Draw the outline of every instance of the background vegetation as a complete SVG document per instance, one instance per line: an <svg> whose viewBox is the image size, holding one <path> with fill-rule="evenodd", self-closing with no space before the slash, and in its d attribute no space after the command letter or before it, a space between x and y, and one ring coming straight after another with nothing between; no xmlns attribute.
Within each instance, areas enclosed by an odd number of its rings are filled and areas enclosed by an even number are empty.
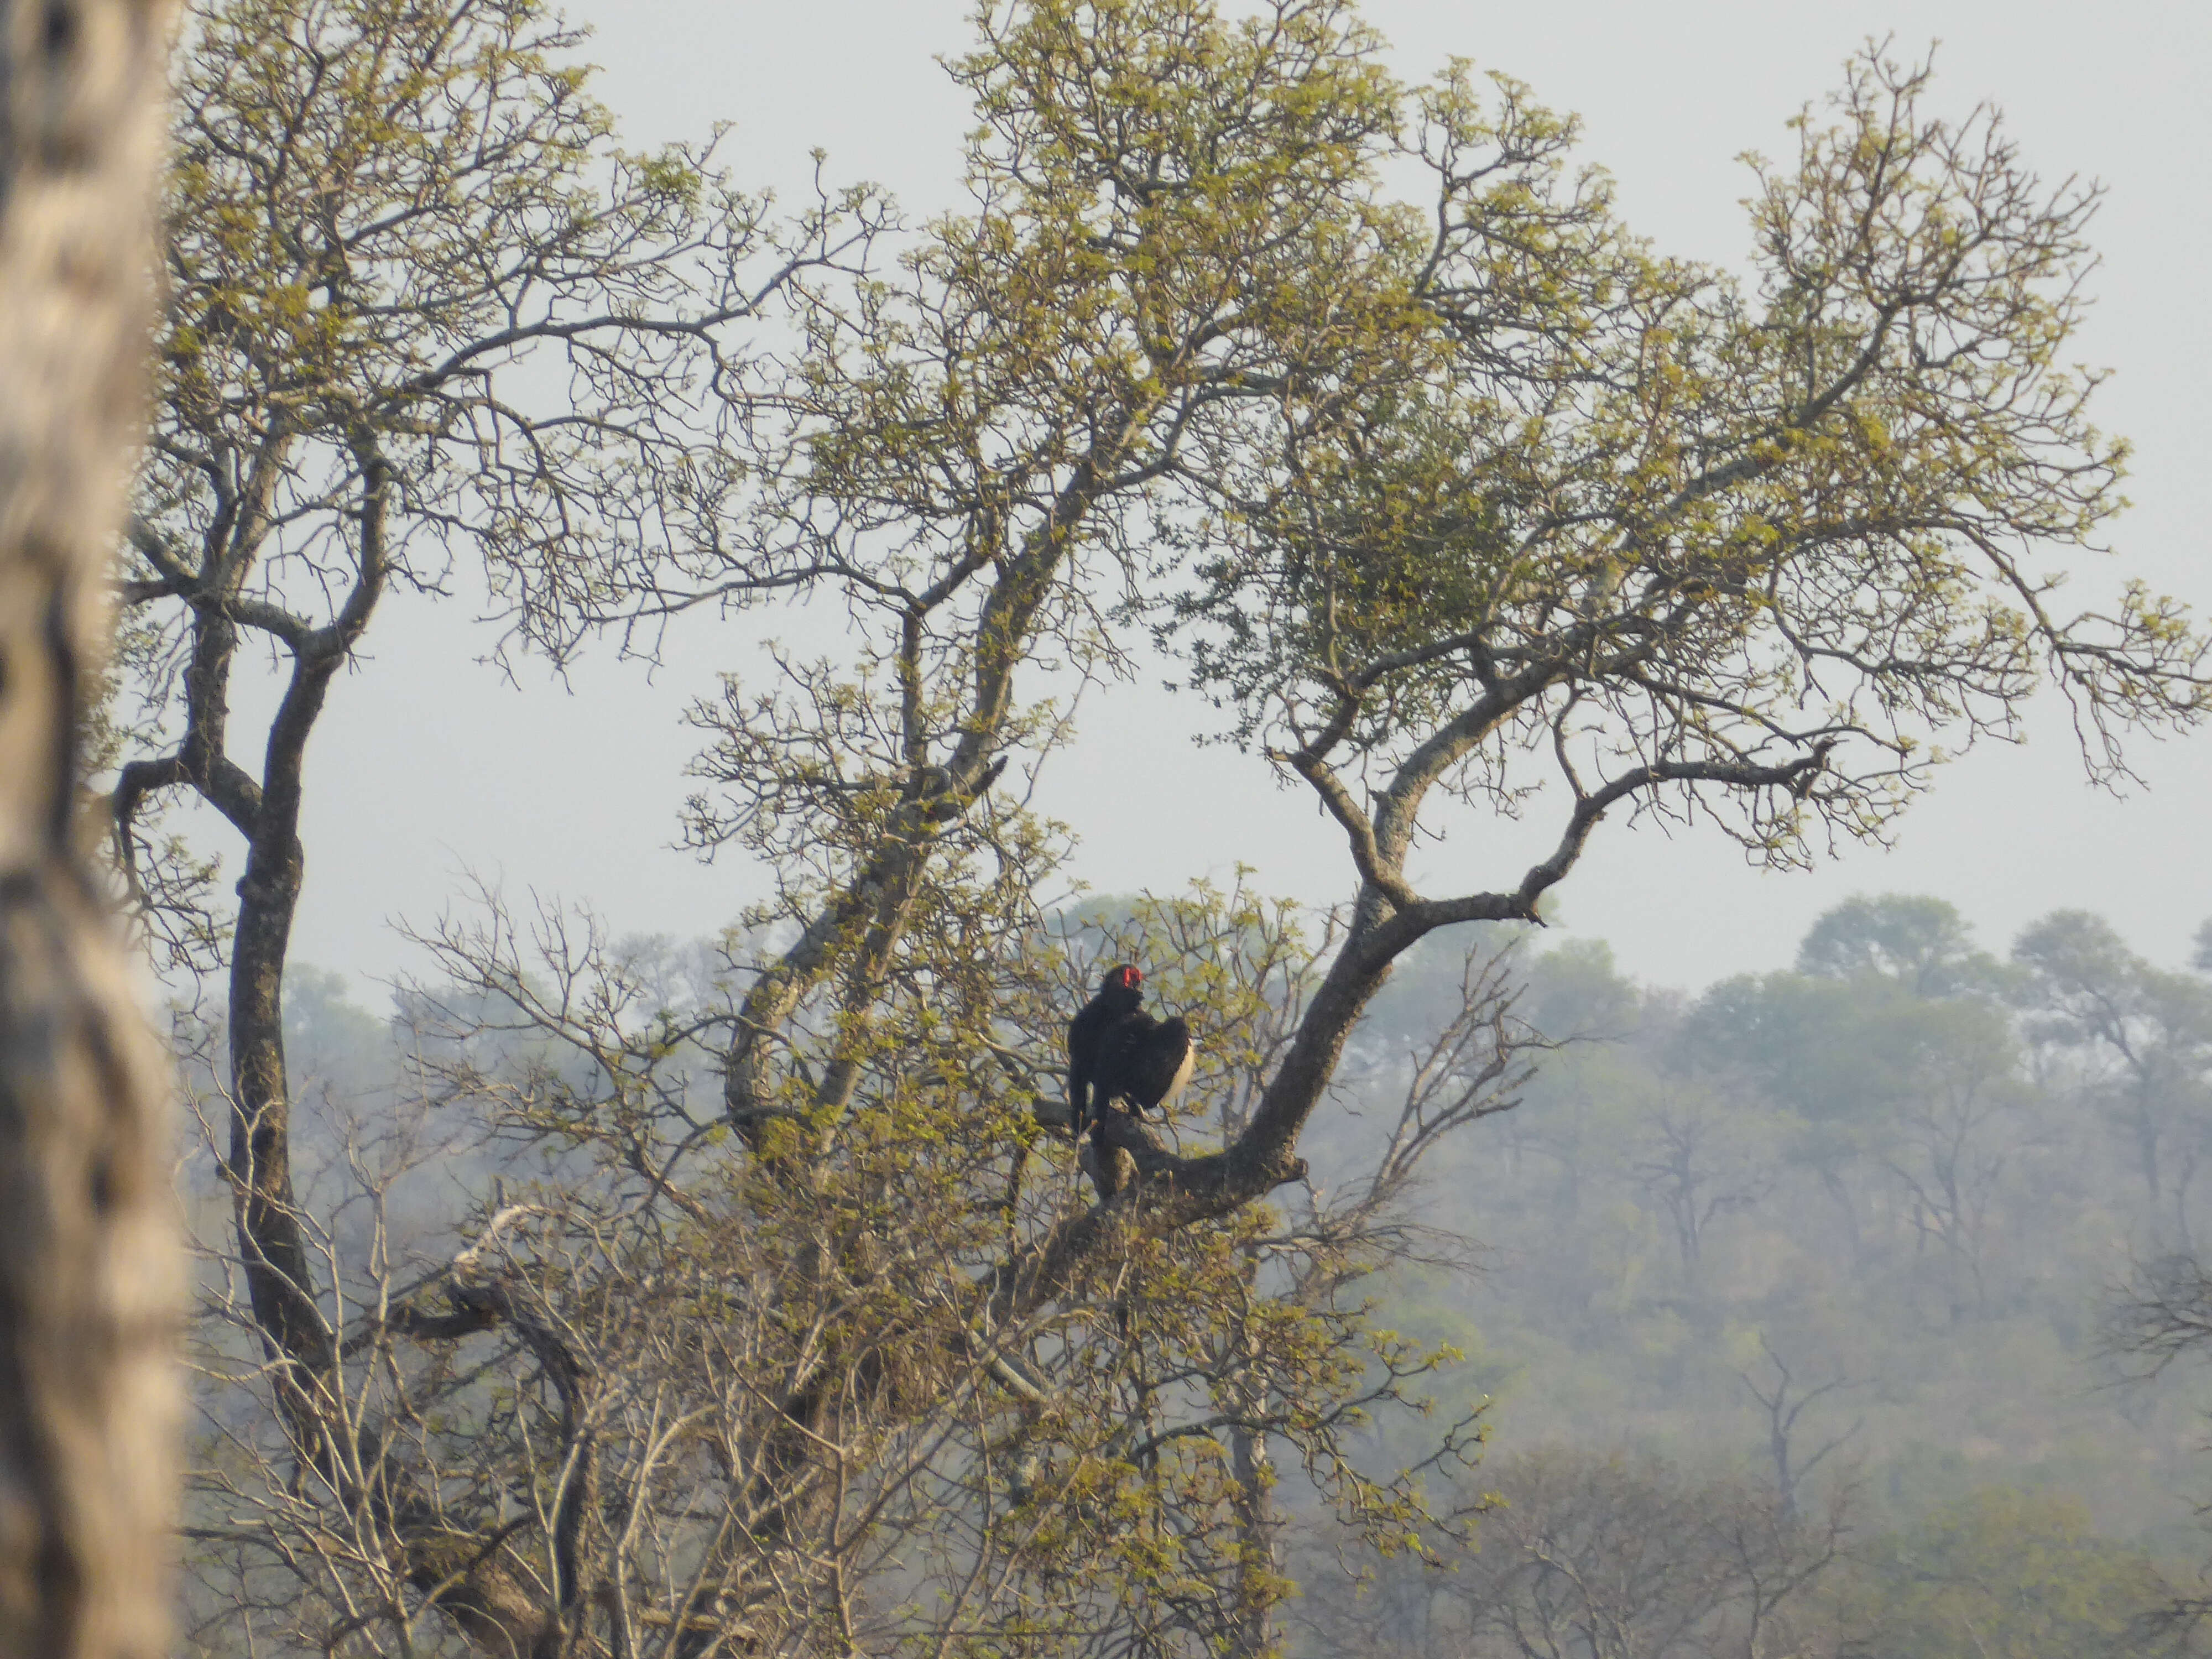
<svg viewBox="0 0 2212 1659"><path fill-rule="evenodd" d="M1597 940L1509 945L1504 981L1534 1066L1476 1134L1440 1141L1401 1209L1395 1265L1364 1285L1375 1324L1454 1357L1425 1380L1437 1419L1380 1419L1362 1431L1383 1462L1416 1461L1433 1421L1480 1413L1487 1449L1447 1479L1468 1506L1504 1499L1475 1524L1474 1549L1342 1560L1332 1524L1294 1465L1284 1476L1283 1551L1302 1593L1283 1609L1291 1650L1368 1654L1838 1652L1914 1658L2144 1654L2187 1647L2184 1604L2206 1548L2194 1512L2212 1482L2198 1374L2133 1363L2130 1286L2178 1260L2203 1217L2192 1170L2212 1127L2212 975L2148 963L2093 915L2057 912L1996 954L1941 899L1891 895L1855 901L1820 919L1790 968L1687 990L1626 981ZM1432 949L1407 964L1364 1026L1348 1083L1316 1129L1314 1186L1360 1185L1360 1156L1400 1112L1437 1030L1465 1008L1466 958ZM475 993L413 988L382 1018L348 1000L337 977L301 969L290 986L290 1051L335 1146L361 1103L404 1097L428 1009ZM713 946L635 939L617 952L647 980L712 972ZM443 1176L465 1187L495 1180L505 1159L482 1152ZM1534 1583L1553 1559L1574 1567L1572 1596ZM400 1234L436 1227L429 1205L393 1215ZM1133 915L1120 902L1086 908L1091 929Z"/></svg>

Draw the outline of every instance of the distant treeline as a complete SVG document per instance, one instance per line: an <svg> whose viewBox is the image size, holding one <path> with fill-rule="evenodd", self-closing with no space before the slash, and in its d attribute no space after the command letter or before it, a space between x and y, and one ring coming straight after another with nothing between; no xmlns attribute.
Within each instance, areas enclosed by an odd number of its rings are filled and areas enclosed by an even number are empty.
<svg viewBox="0 0 2212 1659"><path fill-rule="evenodd" d="M2212 1127L2212 941L2183 969L2154 965L2094 915L2054 912L1996 954L1940 898L1857 897L1819 919L1787 970L1733 976L1694 993L1629 981L1602 944L1582 940L1527 956L1515 1012L1552 1044L1516 1109L1439 1153L1422 1218L1474 1243L1474 1270L1404 1276L1391 1316L1410 1332L1462 1346L1468 1395L1490 1394L1494 1456L1482 1473L1510 1498L1472 1573L1442 1587L1395 1573L1376 1592L1398 1635L1364 1651L1502 1654L1814 1651L1738 1646L1756 1571L1741 1549L1666 1522L1674 1565L1630 1511L1682 1512L1710 1528L1756 1491L1807 1516L1838 1504L1840 1569L1826 1574L1825 1640L1887 1656L2150 1653L2188 1633L2161 1618L2203 1549L2191 1510L2212 1486L2197 1376L2183 1365L2160 1371L2129 1320L2141 1282L2195 1260ZM1462 965L1437 952L1400 976L1362 1036L1378 1082L1459 981ZM1559 1634L1579 1617L1653 1631L1675 1619L1681 1643L1573 1644ZM1561 1550L1578 1559L1539 1594L1533 1562ZM1569 1606L1595 1583L1635 1606ZM1776 1555L1769 1577L1806 1568Z"/></svg>

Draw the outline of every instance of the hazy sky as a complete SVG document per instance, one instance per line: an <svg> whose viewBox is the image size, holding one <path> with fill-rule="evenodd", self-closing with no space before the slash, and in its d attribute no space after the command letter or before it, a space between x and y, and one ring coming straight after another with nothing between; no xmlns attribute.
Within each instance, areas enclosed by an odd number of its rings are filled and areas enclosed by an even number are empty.
<svg viewBox="0 0 2212 1659"><path fill-rule="evenodd" d="M1937 107L1957 115L1981 99L2002 105L2030 163L2048 176L2095 176L2111 191L2092 234L2105 258L2082 356L2116 369L2100 419L2137 445L2119 556L2160 587L2212 605L2204 562L2212 342L2204 292L2212 190L2212 5L2123 0L2102 7L1990 0L1728 3L1714 0L1502 6L1370 0L1401 72L1419 76L1453 55L1511 73L1586 120L1585 155L1614 172L1627 221L1669 253L1731 262L1744 250L1742 151L1788 152L1787 118L1836 82L1839 62L1869 34L1913 55L1939 40ZM362 670L336 685L309 763L308 874L296 958L381 976L408 960L389 919L433 920L465 869L525 890L591 900L619 931L709 933L759 891L759 875L735 860L708 867L670 848L692 739L675 714L722 667L743 668L756 629L700 621L657 678L611 659L587 663L565 690L526 669L515 688L477 664L489 635L415 600L379 616ZM1756 873L1717 836L1602 829L1559 896L1567 928L1607 938L1638 976L1680 985L1784 963L1812 917L1855 891L1915 890L1951 897L2000 950L2028 919L2062 904L2102 911L2151 955L2174 961L2212 907L2203 833L2212 804L2209 738L2137 750L2148 787L2118 801L2086 788L2061 707L2043 707L2025 748L1979 750L1954 765L1904 822L1894 852L1856 848L1809 876ZM933 59L967 40L965 0L601 1L576 9L597 25L600 88L636 144L734 125L724 153L741 181L795 185L819 145L836 179L872 178L924 211L955 203L965 107ZM1100 890L1165 890L1246 861L1269 890L1333 901L1349 888L1342 844L1304 797L1277 789L1265 767L1220 749L1158 748L1157 722L1188 723L1164 693L1139 690L1088 698L1079 748L1047 777L1042 802L1083 836L1079 872ZM1517 880L1526 840L1476 825L1437 852L1425 872L1437 891Z"/></svg>

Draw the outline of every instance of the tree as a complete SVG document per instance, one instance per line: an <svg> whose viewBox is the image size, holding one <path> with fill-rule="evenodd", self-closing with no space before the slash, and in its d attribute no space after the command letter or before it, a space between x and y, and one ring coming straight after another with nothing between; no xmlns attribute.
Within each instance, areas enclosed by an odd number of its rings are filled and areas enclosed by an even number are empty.
<svg viewBox="0 0 2212 1659"><path fill-rule="evenodd" d="M1547 164L1561 140L1511 94L1497 125L1480 123L1463 89L1435 94L1426 151L1447 185L1435 236L1404 249L1402 269L1437 356L1364 404L1332 384L1287 403L1282 441L1222 481L1182 616L1194 630L1193 677L1238 709L1238 732L1312 785L1345 829L1363 884L1344 951L1246 1154L1261 1169L1291 1143L1357 1012L1404 946L1435 927L1470 920L1530 919L1609 809L1713 814L1763 860L1802 860L1816 828L1875 834L1925 780L1931 738L2006 732L2027 680L2047 667L2077 700L2098 770L2112 764L2106 709L2157 722L2197 717L2200 652L2169 605L2134 592L2109 615L2056 618L2016 551L2033 543L2089 538L2110 508L2111 452L2078 423L2087 391L2043 353L2071 326L2085 198L2041 191L1986 117L1955 129L1919 112L1926 77L1869 60L1855 65L1831 128L1807 118L1796 175L1765 172L1754 212L1763 272L1757 305L1715 277L1648 261L1614 236L1589 180L1563 193ZM1433 792L1515 810L1547 763L1567 803L1556 852L1498 890L1424 899L1405 870ZM1527 167L1503 218L1451 200L1455 185L1492 179ZM2067 483L2053 494L2029 479L2063 452ZM1541 315L1512 308L1541 293Z"/></svg>
<svg viewBox="0 0 2212 1659"><path fill-rule="evenodd" d="M1822 915L1801 944L1796 965L1800 974L1845 980L1867 973L1893 979L1918 996L1941 996L1965 988L1993 985L1996 965L1973 945L1968 926L1952 904L1932 896L1894 894L1877 897L1856 896Z"/></svg>
<svg viewBox="0 0 2212 1659"><path fill-rule="evenodd" d="M1794 1152L1836 1200L1850 1231L1855 1258L1865 1255L1850 1170L1870 1164L1887 1173L1914 1229L1916 1257L1931 1254L1951 1321L1986 1306L1986 1244L1991 1206L2006 1165L2027 1140L2018 1130L2029 1096L2020 1066L2020 1042L2004 1007L1986 993L1995 972L1950 906L1937 900L1893 896L1877 901L1853 900L1818 919L1800 949L1801 972L1735 978L1711 988L1692 1010L1677 1047L1680 1060L1724 1088L1731 1078L1797 1118Z"/></svg>
<svg viewBox="0 0 2212 1659"><path fill-rule="evenodd" d="M2004 1167L2032 1139L2012 1126L2027 1097L2019 1074L2019 1043L2002 1009L1981 998L1928 1003L1897 1022L1890 1036L1911 1058L1916 1086L1897 1108L1893 1147L1883 1162L1908 1195L1912 1224L1922 1242L1937 1247L1942 1291L1950 1322L1987 1311L1986 1249L1990 1210Z"/></svg>
<svg viewBox="0 0 2212 1659"><path fill-rule="evenodd" d="M2136 1265L2128 1285L2107 1304L2102 1335L2105 1351L2142 1379L2155 1378L2179 1362L2201 1359L2212 1347L2212 1275L2200 1254L2192 1251L2168 1254ZM2205 1633L2212 1626L2212 1598L2165 1589L2135 1621L2137 1634L2157 1636L2178 1652L2202 1652Z"/></svg>
<svg viewBox="0 0 2212 1659"><path fill-rule="evenodd" d="M1654 1459L1597 1456L1552 1447L1513 1456L1490 1475L1499 1501L1486 1520L1484 1547L1426 1592L1443 1606L1429 1614L1430 1638L1419 1650L1464 1652L1479 1659L1547 1659L1567 1654L1595 1659L1772 1659L1808 1650L1792 1618L1839 1564L1848 1532L1848 1505L1839 1502L1802 1522L1787 1513L1778 1495L1742 1479L1702 1477ZM1340 1650L1356 1653L1381 1650L1359 1642Z"/></svg>
<svg viewBox="0 0 2212 1659"><path fill-rule="evenodd" d="M1768 1121L1752 1112L1729 1109L1693 1090L1659 1090L1641 1114L1642 1139L1631 1170L1641 1188L1666 1215L1674 1231L1685 1281L1694 1289L1699 1285L1706 1243L1716 1221L1753 1207L1774 1185Z"/></svg>
<svg viewBox="0 0 2212 1659"><path fill-rule="evenodd" d="M964 1291L976 1271L1079 1205L1023 1063L1053 1043L1070 988L1094 981L1101 959L1138 960L1206 1029L1208 1116L1252 1097L1315 975L1285 912L1235 892L1139 904L1125 921L1079 916L942 987L941 1018L979 1018L980 1077L903 1071L899 1097L871 1099L872 1121L797 1182L775 1158L731 1166L712 1059L741 1004L744 975L725 969L670 1006L652 988L678 977L664 951L608 944L573 915L454 927L435 941L453 976L414 1002L441 1109L402 1108L342 1149L354 1176L343 1206L375 1217L370 1237L329 1243L339 1306L357 1309L325 1387L429 1514L307 1480L266 1420L228 1424L210 1449L198 1555L211 1647L234 1638L240 1608L272 1646L430 1640L441 1607L478 1649L545 1642L548 1629L585 1650L683 1654L988 1640L1002 1650L1042 1651L1088 1641L1271 1651L1271 1613L1285 1592L1270 1492L1285 1477L1338 1510L1356 1539L1429 1550L1450 1535L1457 1517L1364 1452L1367 1425L1404 1415L1444 1356L1371 1326L1367 1282L1409 1250L1401 1200L1430 1148L1504 1104L1519 1066L1495 979L1480 973L1410 1085L1380 1154L1331 1194L1243 1213L1237 1226L1115 1250L1065 1302L1010 1328L983 1325ZM498 1144L537 1149L507 1161L447 1258L409 1273L386 1226L405 1194ZM495 1559L503 1600L459 1605L411 1592L406 1578L432 1522L448 1545ZM1447 1474L1472 1453L1472 1424L1449 1423L1419 1460ZM947 1096L993 1103L990 1134L945 1119ZM240 1394L258 1385L255 1356L211 1354Z"/></svg>
<svg viewBox="0 0 2212 1659"><path fill-rule="evenodd" d="M0 152L0 361L11 390L0 429L0 1656L152 1659L169 1648L168 1558L175 1481L177 1260L168 1182L167 1084L158 1052L141 1024L123 949L77 834L76 804L85 763L81 720L106 668L112 626L105 591L131 449L143 416L153 193L161 150L160 63L169 21L166 5L123 3L9 8L0 44L8 129Z"/></svg>
<svg viewBox="0 0 2212 1659"><path fill-rule="evenodd" d="M2076 1052L2090 1063L2086 1091L2134 1146L2137 1167L2154 1206L2170 1197L2179 1248L2191 1248L2187 1194L2207 1143L2205 1070L2212 1062L2212 988L2189 975L2158 970L2130 951L2107 922L2084 911L2058 911L2033 925L2014 942L2012 957L2026 976L2021 999L2037 1013L2030 1030L2039 1040Z"/></svg>
<svg viewBox="0 0 2212 1659"><path fill-rule="evenodd" d="M300 825L311 738L327 697L394 586L439 590L468 557L527 635L552 611L527 602L540 585L574 580L580 550L670 536L710 537L732 477L714 428L720 383L743 371L727 334L799 267L836 259L869 228L825 202L779 244L763 230L763 206L732 191L702 147L628 155L569 61L579 37L526 0L214 3L198 9L178 58L155 417L129 532L130 663L145 706L126 727L111 805L121 869L158 906L179 888L150 862L162 846L148 827L164 799L185 793L213 809L245 849L225 962L228 1139L219 1166L235 1198L235 1254L293 1446L313 1476L344 1492L364 1482L403 1514L428 1501L383 1467L326 1389L343 1342L315 1259L325 1240L295 1183L283 997L291 931L307 870ZM416 1529L412 1585L505 1638L514 1590L497 1560L470 1559L435 1528ZM255 650L274 659L277 694L258 733L240 741Z"/></svg>
<svg viewBox="0 0 2212 1659"><path fill-rule="evenodd" d="M1814 1468L1839 1449L1863 1424L1863 1419L1843 1433L1829 1438L1808 1455L1796 1443L1798 1421L1807 1409L1823 1396L1850 1385L1848 1378L1838 1376L1807 1389L1793 1373L1763 1332L1759 1346L1772 1376L1763 1384L1747 1372L1739 1372L1742 1382L1768 1418L1768 1450L1775 1477L1775 1486L1784 1516L1794 1519L1798 1512L1798 1491Z"/></svg>
<svg viewBox="0 0 2212 1659"><path fill-rule="evenodd" d="M1300 1035L1238 1141L1152 1188L1145 1225L1173 1228L1227 1212L1297 1175L1297 1142L1366 1005L1403 951L1440 927L1533 918L1608 811L1710 815L1763 861L1802 862L1821 832L1880 835L1948 744L2011 733L2021 700L2047 674L2078 707L2094 773L2113 775L2124 727L2192 723L2202 711L2201 644L2173 605L2132 587L2107 608L2057 614L2028 550L2091 544L2114 506L2118 450L2085 424L2092 390L2059 356L2078 313L2090 196L2041 186L1985 112L1955 127L1923 112L1927 76L1870 58L1856 63L1827 125L1808 114L1795 170L1761 169L1755 290L1650 256L1617 227L1601 179L1566 170L1573 129L1505 82L1487 106L1463 72L1417 94L1390 82L1349 5L1287 0L1234 25L1197 0L1090 6L1054 1L989 14L984 49L958 67L983 118L969 156L975 212L938 225L903 285L802 310L813 349L786 386L792 433L754 463L764 490L746 544L689 564L699 596L741 605L804 590L848 608L870 642L852 672L785 662L786 687L700 711L716 734L695 828L702 843L738 840L777 864L797 940L755 987L729 1073L732 1121L752 1124L789 1085L769 1064L812 997L830 998L838 1042L868 1042L896 994L891 970L939 861L976 848L970 813L1008 746L1050 742L1058 714L1017 696L1024 663L1048 650L1112 666L1107 604L1116 582L1249 741L1315 791L1347 836L1359 897ZM1547 765L1563 812L1555 852L1496 888L1425 897L1406 862L1441 801L1523 811ZM1082 1218L1011 1276L1046 1295L1105 1223ZM838 1122L854 1078L833 1043L811 1063L812 1110ZM1391 156L1426 168L1435 199L1419 210L1383 192ZM627 579L657 600L673 585L658 568Z"/></svg>
<svg viewBox="0 0 2212 1659"><path fill-rule="evenodd" d="M2169 1592L2153 1564L2140 1553L2093 1537L2082 1507L2074 1500L1995 1487L1945 1506L1915 1532L1881 1539L1867 1553L1864 1576L1845 1599L1845 1620L1857 1639L1846 1651L1905 1659L2049 1659L2185 1653L2146 1622Z"/></svg>

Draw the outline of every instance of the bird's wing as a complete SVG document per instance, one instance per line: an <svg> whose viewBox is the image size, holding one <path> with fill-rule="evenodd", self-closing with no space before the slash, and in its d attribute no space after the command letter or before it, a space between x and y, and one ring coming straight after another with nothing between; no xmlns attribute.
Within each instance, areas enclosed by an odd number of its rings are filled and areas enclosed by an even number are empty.
<svg viewBox="0 0 2212 1659"><path fill-rule="evenodd" d="M1194 1066L1194 1049L1186 1022L1178 1017L1158 1023L1143 1034L1128 1068L1130 1092L1149 1108L1173 1099L1187 1085Z"/></svg>

